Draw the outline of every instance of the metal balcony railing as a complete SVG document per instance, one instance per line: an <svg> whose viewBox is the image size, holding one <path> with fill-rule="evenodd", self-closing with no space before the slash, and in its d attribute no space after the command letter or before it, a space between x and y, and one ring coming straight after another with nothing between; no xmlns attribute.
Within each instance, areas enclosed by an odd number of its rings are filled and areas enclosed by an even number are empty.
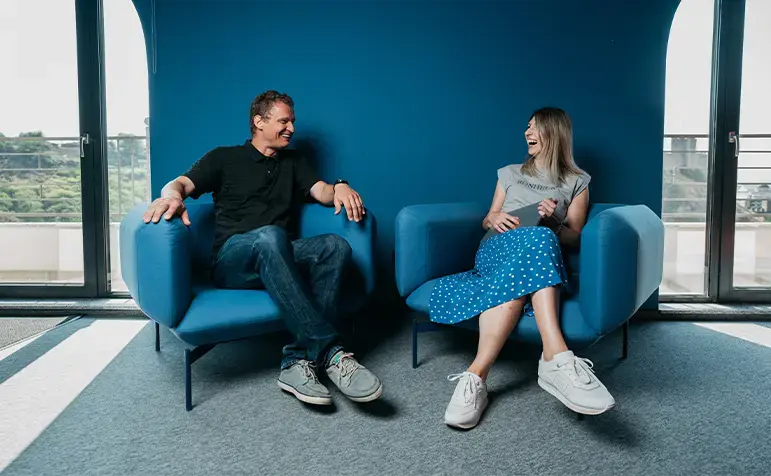
<svg viewBox="0 0 771 476"><path fill-rule="evenodd" d="M78 222L82 220L81 165L79 137L68 137L23 136L19 137L0 137L0 222ZM126 212L136 203L150 200L150 162L147 136L127 135L107 136L107 159L108 197L110 222L120 221Z"/></svg>
<svg viewBox="0 0 771 476"><path fill-rule="evenodd" d="M0 282L83 282L82 235L71 230L81 226L81 187L79 138L73 137L0 137L0 222L17 222L0 224L0 240L20 252L0 254ZM663 149L663 218L666 224L665 265L661 294L703 294L708 172L707 135L666 135ZM771 253L764 244L771 240L771 221L769 211L771 194L771 135L742 136L738 179L736 236L735 279L739 285L767 285L771 280ZM108 136L107 153L108 196L110 215L110 263L112 290L125 290L120 267L117 225L133 204L150 200L150 162L147 136Z"/></svg>
<svg viewBox="0 0 771 476"><path fill-rule="evenodd" d="M706 222L709 161L708 143L710 138L705 134L667 134L664 139L663 158L664 171L663 178L663 212L662 217L665 222ZM771 221L771 134L749 134L740 136L737 178L736 221L755 222Z"/></svg>
<svg viewBox="0 0 771 476"><path fill-rule="evenodd" d="M0 221L26 222L55 221L79 221L81 217L81 203L79 137L54 137L28 136L24 137L0 137ZM663 208L663 221L668 222L704 222L706 218L708 181L708 136L701 134L667 134L664 139ZM135 203L150 200L150 162L147 136L120 135L108 137L107 151L110 221L119 221ZM740 136L741 147L738 168L737 221L771 221L771 133Z"/></svg>

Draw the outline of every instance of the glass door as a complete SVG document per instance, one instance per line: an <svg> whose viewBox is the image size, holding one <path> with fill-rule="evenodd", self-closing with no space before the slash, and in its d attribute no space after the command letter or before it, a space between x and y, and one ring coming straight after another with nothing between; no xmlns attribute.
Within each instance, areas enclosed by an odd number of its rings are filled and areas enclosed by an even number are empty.
<svg viewBox="0 0 771 476"><path fill-rule="evenodd" d="M716 226L709 219L709 206L715 187L714 172L710 166L714 155L710 142L711 109L715 12L715 0L682 0L679 5L670 29L667 53L665 89L665 109L662 182L662 217L665 227L664 277L660 288L660 300L708 300L710 233Z"/></svg>
<svg viewBox="0 0 771 476"><path fill-rule="evenodd" d="M0 297L88 297L104 293L107 279L105 242L104 183L102 161L104 145L102 138L104 110L100 37L101 14L99 2L84 0L4 0L0 5L0 42L4 47L4 65L0 90L0 267Z"/></svg>
<svg viewBox="0 0 771 476"><path fill-rule="evenodd" d="M771 125L767 113L771 108L769 53L771 46L771 2L764 0L682 0L674 18L668 44L663 174L663 220L665 224L664 277L660 291L661 301L754 302L771 302Z"/></svg>
<svg viewBox="0 0 771 476"><path fill-rule="evenodd" d="M720 114L716 115L715 128L715 140L723 162L722 239L717 295L721 302L771 302L771 122L767 113L771 108L771 66L769 52L771 48L771 3L766 0L723 0L721 32L723 38L719 60L725 64L718 100Z"/></svg>
<svg viewBox="0 0 771 476"><path fill-rule="evenodd" d="M121 272L119 232L120 224L125 216L137 203L150 203L149 107L148 62L144 36L139 16L132 0L103 0L103 26L106 114L106 151L108 223L109 274L108 291L112 296L129 295Z"/></svg>

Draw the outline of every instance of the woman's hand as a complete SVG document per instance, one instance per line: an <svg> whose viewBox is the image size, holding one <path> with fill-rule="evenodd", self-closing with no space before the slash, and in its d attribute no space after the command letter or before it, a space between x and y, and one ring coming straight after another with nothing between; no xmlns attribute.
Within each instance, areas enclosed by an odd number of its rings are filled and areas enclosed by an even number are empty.
<svg viewBox="0 0 771 476"><path fill-rule="evenodd" d="M542 217L551 217L556 209L557 205L558 205L558 201L554 199L546 199L540 202L538 209L539 213Z"/></svg>
<svg viewBox="0 0 771 476"><path fill-rule="evenodd" d="M503 233L509 230L517 228L519 224L519 219L503 212L493 212L487 215L486 221L490 223L491 227L497 230L498 232Z"/></svg>

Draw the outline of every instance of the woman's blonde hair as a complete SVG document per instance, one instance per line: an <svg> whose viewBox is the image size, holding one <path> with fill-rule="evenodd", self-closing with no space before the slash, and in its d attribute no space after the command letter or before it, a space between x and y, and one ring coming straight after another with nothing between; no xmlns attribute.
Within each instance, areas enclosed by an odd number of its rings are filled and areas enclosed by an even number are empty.
<svg viewBox="0 0 771 476"><path fill-rule="evenodd" d="M544 156L550 178L554 183L561 184L571 175L578 175L583 172L574 163L572 137L572 121L566 112L560 109L551 107L545 107L534 112L530 119L535 119L537 128L539 132L542 149L540 154ZM530 156L521 169L526 175L535 176L537 172L534 156Z"/></svg>

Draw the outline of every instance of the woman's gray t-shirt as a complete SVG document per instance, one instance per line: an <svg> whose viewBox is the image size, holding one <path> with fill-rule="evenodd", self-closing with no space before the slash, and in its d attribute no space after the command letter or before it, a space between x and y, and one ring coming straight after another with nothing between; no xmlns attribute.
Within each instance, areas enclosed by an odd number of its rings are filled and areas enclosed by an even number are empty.
<svg viewBox="0 0 771 476"><path fill-rule="evenodd" d="M522 164L514 164L503 167L498 170L498 179L505 192L505 200L502 208L502 212L509 212L541 201L548 198L556 199L558 203L554 216L561 222L565 222L568 208L574 199L587 188L591 179L589 175L582 171L579 175L568 175L562 184L554 184L549 178L546 172L537 171L535 176L524 175L521 170Z"/></svg>

